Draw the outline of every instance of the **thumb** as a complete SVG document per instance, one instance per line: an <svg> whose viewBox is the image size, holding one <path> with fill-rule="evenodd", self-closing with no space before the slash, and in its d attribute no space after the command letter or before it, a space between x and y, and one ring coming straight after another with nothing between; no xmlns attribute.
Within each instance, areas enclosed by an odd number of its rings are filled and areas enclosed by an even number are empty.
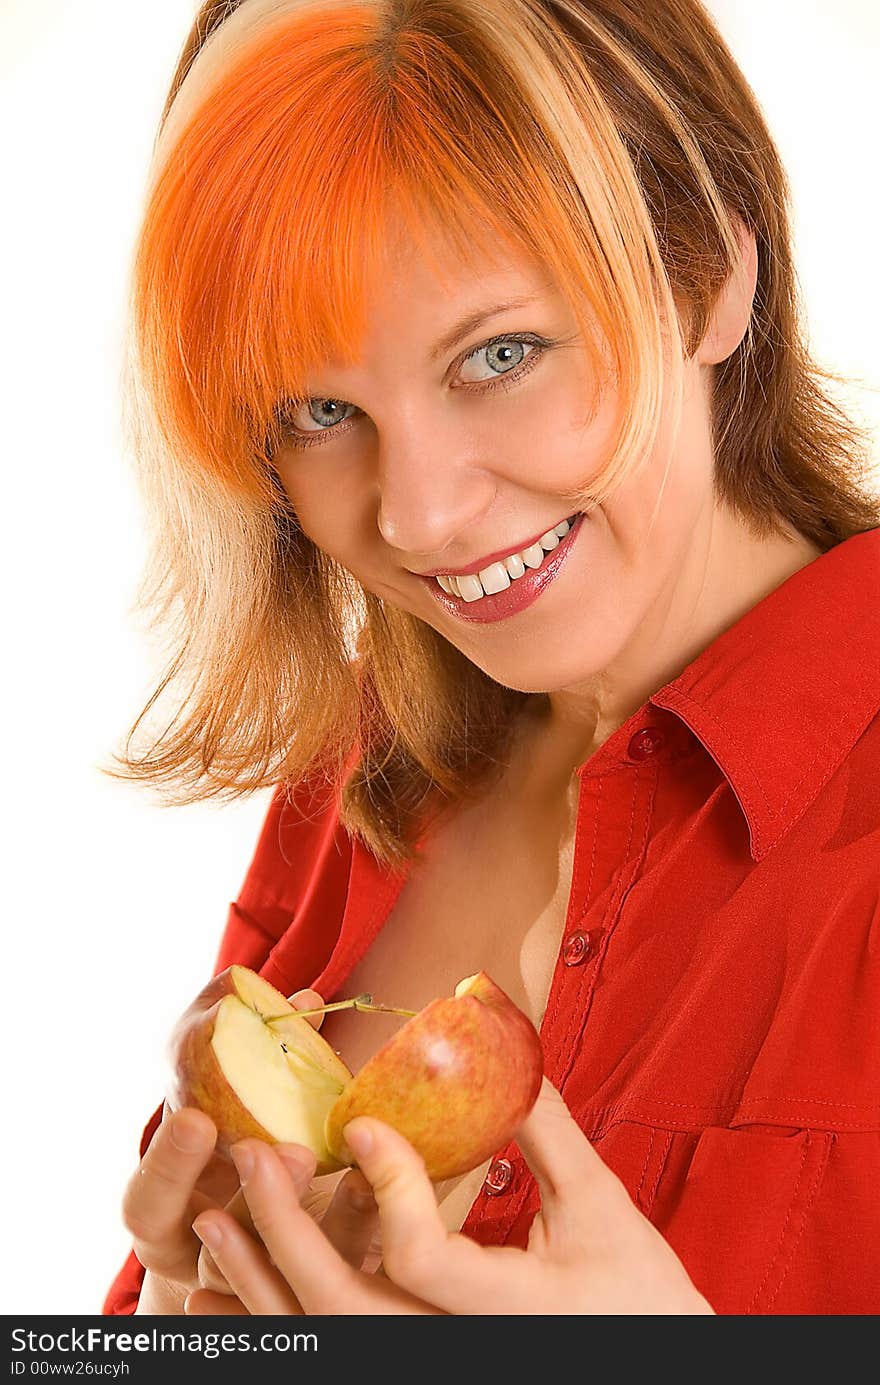
<svg viewBox="0 0 880 1385"><path fill-rule="evenodd" d="M427 1174L423 1160L406 1138L395 1129L377 1118L358 1116L347 1123L343 1131L343 1139L356 1158L358 1167L371 1187L378 1209L386 1264L390 1264L404 1252L413 1254L417 1252L426 1259L447 1239L446 1229L439 1214L434 1188Z"/></svg>
<svg viewBox="0 0 880 1385"><path fill-rule="evenodd" d="M566 1198L575 1192L581 1197L593 1187L601 1194L619 1181L596 1152L572 1116L562 1096L545 1076L536 1103L515 1134L516 1141L539 1186L542 1206L545 1210L552 1201Z"/></svg>

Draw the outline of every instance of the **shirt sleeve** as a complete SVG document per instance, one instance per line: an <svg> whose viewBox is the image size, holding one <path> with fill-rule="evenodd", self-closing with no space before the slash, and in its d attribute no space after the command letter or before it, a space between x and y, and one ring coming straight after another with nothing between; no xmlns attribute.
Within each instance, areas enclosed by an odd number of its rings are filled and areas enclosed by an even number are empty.
<svg viewBox="0 0 880 1385"><path fill-rule="evenodd" d="M279 897L275 882L281 813L290 802L284 785L279 785L273 794L251 862L237 899L230 904L213 971L214 976L236 962L259 972L291 915ZM132 1250L107 1292L102 1309L102 1315L130 1315L135 1313L146 1272ZM159 1104L144 1127L139 1146L139 1158L143 1157L162 1118L164 1101Z"/></svg>

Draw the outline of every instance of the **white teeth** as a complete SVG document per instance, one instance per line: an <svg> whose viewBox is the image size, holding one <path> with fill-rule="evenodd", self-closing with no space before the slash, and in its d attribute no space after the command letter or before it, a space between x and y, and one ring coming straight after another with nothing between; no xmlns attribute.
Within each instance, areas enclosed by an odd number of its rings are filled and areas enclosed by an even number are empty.
<svg viewBox="0 0 880 1385"><path fill-rule="evenodd" d="M528 548L487 566L478 573L457 577L439 574L436 579L445 592L467 602L479 600L483 595L499 593L508 587L528 569L536 569L541 565L547 553L555 549L572 527L572 522L565 519L541 536L539 540Z"/></svg>
<svg viewBox="0 0 880 1385"><path fill-rule="evenodd" d="M480 581L476 575L470 574L465 576L460 576L455 579L458 586L460 597L467 602L472 602L478 600L485 594Z"/></svg>
<svg viewBox="0 0 880 1385"><path fill-rule="evenodd" d="M502 591L511 585L511 578L503 563L499 561L492 564L480 571L478 575L485 594L494 594Z"/></svg>
<svg viewBox="0 0 880 1385"><path fill-rule="evenodd" d="M526 567L533 569L537 568L543 560L544 554L544 549L539 542L522 551L520 555Z"/></svg>

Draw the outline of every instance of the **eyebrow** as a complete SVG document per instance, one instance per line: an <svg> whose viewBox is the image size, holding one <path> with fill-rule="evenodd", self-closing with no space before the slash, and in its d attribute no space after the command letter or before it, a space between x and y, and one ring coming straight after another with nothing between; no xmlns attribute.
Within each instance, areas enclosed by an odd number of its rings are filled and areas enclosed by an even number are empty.
<svg viewBox="0 0 880 1385"><path fill-rule="evenodd" d="M484 322L506 311L532 304L537 301L537 295L519 297L473 311L461 319L435 344L430 353L430 360L435 360L450 350Z"/></svg>

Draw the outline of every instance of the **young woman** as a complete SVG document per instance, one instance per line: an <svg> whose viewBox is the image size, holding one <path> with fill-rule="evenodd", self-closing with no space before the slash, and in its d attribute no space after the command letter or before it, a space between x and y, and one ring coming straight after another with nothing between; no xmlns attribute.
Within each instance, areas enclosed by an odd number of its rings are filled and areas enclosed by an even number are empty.
<svg viewBox="0 0 880 1385"><path fill-rule="evenodd" d="M244 0L201 7L166 103L133 271L129 412L156 544L144 598L174 649L157 694L173 693L177 712L140 752L128 746L115 772L165 786L183 802L277 786L247 878L230 914L216 969L242 961L306 1005L365 991L415 1010L483 967L530 1016L542 1035L547 1079L537 1105L512 1142L473 1174L432 1188L410 1145L379 1121L347 1127L361 1170L318 1182L303 1149L243 1141L235 1174L212 1154L216 1131L203 1112L158 1110L147 1126L123 1211L135 1248L104 1303L106 1313L862 1313L880 1310L880 1112L876 927L880 833L880 504L867 479L868 450L806 350L792 264L785 175L753 95L698 0ZM401 1021L330 1013L322 1031L357 1069Z"/></svg>

